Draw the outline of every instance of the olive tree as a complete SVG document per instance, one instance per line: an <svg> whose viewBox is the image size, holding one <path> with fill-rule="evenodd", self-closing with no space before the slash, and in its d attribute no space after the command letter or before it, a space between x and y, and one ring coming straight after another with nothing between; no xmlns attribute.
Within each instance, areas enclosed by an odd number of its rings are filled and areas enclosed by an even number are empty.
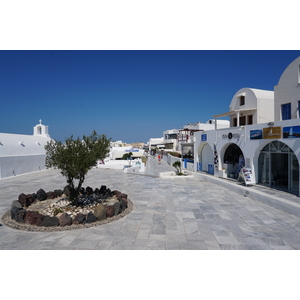
<svg viewBox="0 0 300 300"><path fill-rule="evenodd" d="M133 154L132 152L128 152L130 153L125 153L122 157L123 160L131 159L131 158Z"/></svg>
<svg viewBox="0 0 300 300"><path fill-rule="evenodd" d="M175 161L172 166L175 167L176 171L177 169L177 175L182 175L181 164L181 162L179 161Z"/></svg>
<svg viewBox="0 0 300 300"><path fill-rule="evenodd" d="M90 136L83 135L83 139L73 139L73 136L66 139L64 143L54 140L52 140L45 145L46 155L45 164L47 168L57 168L61 170L61 174L66 177L70 190L69 199L72 201L73 205L77 205L77 202L80 191L86 175L90 169L96 165L98 160L104 159L107 155L109 151L110 139L107 139L104 134L98 135L94 130Z"/></svg>

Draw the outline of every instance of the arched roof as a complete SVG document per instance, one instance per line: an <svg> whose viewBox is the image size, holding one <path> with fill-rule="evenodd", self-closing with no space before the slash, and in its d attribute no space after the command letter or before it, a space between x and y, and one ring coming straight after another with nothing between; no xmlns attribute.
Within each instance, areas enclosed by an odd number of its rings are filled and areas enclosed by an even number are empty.
<svg viewBox="0 0 300 300"><path fill-rule="evenodd" d="M252 92L258 100L259 99L263 98L268 99L274 99L274 91L265 90L252 88L246 88L248 87L244 88L243 88L236 92L236 93L232 99L233 100L235 100L238 95L241 94L248 92Z"/></svg>
<svg viewBox="0 0 300 300"><path fill-rule="evenodd" d="M270 99L274 99L274 91L265 90L250 88L248 89L250 90L255 94L256 98L263 98Z"/></svg>
<svg viewBox="0 0 300 300"><path fill-rule="evenodd" d="M278 82L278 85L289 87L299 84L298 83L300 75L299 72L300 72L299 68L300 64L300 56L297 58L292 62L291 62L282 74Z"/></svg>
<svg viewBox="0 0 300 300"><path fill-rule="evenodd" d="M233 97L230 104L230 111L225 113L219 114L212 117L217 118L229 116L234 114L239 111L244 111L242 112L251 111L256 111L257 109L257 99L263 99L274 100L274 91L263 90L259 89L249 88L243 88L239 90L238 90ZM243 108L239 108L238 99L239 96L246 96L248 99L245 105Z"/></svg>

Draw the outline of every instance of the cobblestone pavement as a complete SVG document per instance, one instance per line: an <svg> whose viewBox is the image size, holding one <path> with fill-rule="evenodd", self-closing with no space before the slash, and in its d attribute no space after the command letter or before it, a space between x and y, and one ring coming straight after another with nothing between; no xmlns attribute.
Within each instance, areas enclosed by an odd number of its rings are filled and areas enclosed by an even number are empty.
<svg viewBox="0 0 300 300"><path fill-rule="evenodd" d="M122 170L104 169L93 169L89 172L84 185L96 188L105 185L112 190L116 189L127 194L134 205L132 212L125 217L111 223L86 229L58 232L30 232L13 229L1 224L0 229L0 249L47 249L51 250L92 249L96 250L105 249L126 249L145 250L149 249L172 250L191 250L264 249L300 249L300 218L236 193L212 183L194 178L184 178L164 179L157 177L158 172L175 170L164 161L158 164L157 159L149 157L145 175L125 174ZM46 191L62 188L66 185L65 180L57 169L44 171L0 180L1 195L0 206L0 213L2 218L3 213L10 209L11 202L16 199L20 193L32 193L42 188Z"/></svg>

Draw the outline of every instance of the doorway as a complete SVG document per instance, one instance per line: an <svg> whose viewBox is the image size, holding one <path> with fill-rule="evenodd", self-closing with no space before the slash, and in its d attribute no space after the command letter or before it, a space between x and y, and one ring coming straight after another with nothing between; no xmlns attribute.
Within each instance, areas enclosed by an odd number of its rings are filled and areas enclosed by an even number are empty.
<svg viewBox="0 0 300 300"><path fill-rule="evenodd" d="M266 145L261 151L258 162L259 166L258 173L259 171L259 177L258 182L261 184L283 190L295 193L299 193L299 165L298 160L291 148L285 144L279 141L273 141Z"/></svg>

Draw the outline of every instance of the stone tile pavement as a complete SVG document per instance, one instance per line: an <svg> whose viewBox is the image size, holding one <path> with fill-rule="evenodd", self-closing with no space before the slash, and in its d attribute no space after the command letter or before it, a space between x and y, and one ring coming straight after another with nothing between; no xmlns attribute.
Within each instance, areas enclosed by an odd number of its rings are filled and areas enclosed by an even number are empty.
<svg viewBox="0 0 300 300"><path fill-rule="evenodd" d="M86 229L58 232L29 232L12 229L0 223L0 249L11 250L15 249L66 250L126 250L265 250L287 250L300 249L300 218L234 192L228 189L206 181L193 178L185 178L163 179L158 177L158 172L173 170L164 160L159 165L157 159L149 157L147 164L147 169L145 175L126 174L122 171L110 169L92 169L88 174L85 184L94 188L105 185L112 190L116 189L126 193L134 205L133 211L123 218L111 223ZM38 172L0 180L0 215L9 210L11 201L16 199L20 193L32 193L41 188L47 191L65 187L65 180L57 169Z"/></svg>

